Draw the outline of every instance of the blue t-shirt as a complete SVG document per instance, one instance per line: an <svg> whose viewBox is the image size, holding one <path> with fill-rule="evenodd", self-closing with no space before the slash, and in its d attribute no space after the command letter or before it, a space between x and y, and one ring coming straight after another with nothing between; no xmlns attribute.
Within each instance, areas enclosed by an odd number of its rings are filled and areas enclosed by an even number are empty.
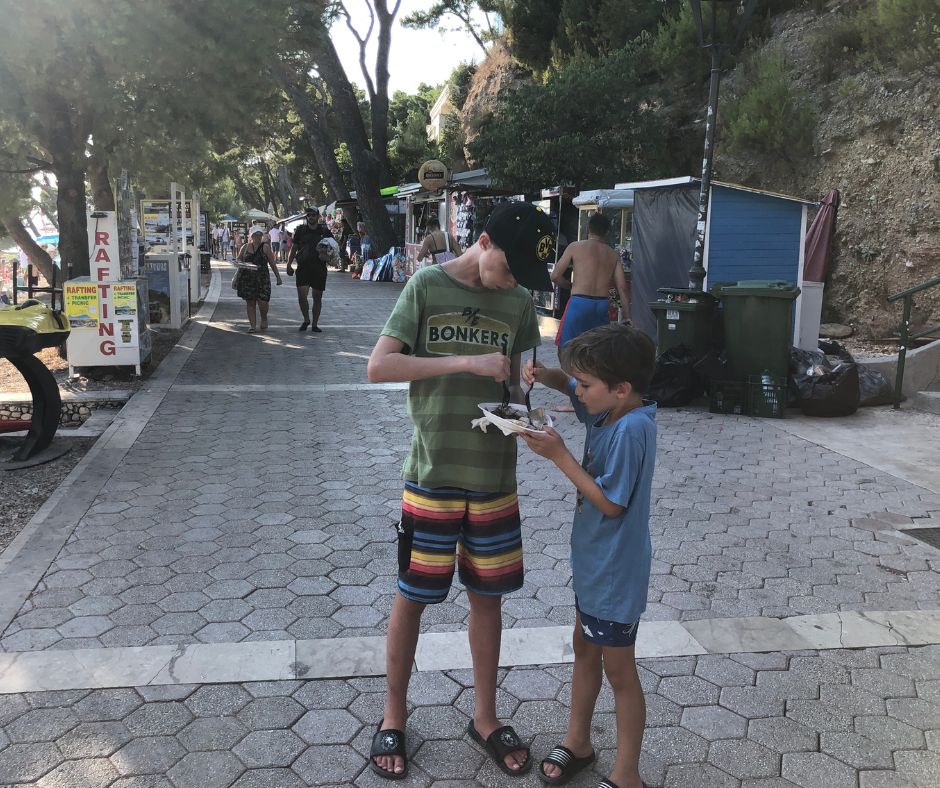
<svg viewBox="0 0 940 788"><path fill-rule="evenodd" d="M607 517L580 495L574 518L571 541L571 559L574 589L580 609L585 613L600 619L625 623L636 621L646 608L651 562L651 544L649 526L651 490L656 448L655 403L645 403L608 426L601 426L607 414L592 417L574 395L575 380L571 380L568 391L577 414L587 430L582 466L590 473L610 501L625 508L618 517Z"/></svg>

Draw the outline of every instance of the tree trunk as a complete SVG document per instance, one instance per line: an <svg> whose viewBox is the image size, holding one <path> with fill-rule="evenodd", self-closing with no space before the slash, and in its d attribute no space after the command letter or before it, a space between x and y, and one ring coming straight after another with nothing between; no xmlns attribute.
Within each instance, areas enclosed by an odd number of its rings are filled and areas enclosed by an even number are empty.
<svg viewBox="0 0 940 788"><path fill-rule="evenodd" d="M87 161L87 171L92 193L92 202L96 210L103 211L114 211L116 204L113 189L109 175L109 167L107 159L99 153L93 153Z"/></svg>
<svg viewBox="0 0 940 788"><path fill-rule="evenodd" d="M333 201L350 199L349 192L335 158L335 154L328 141L328 136L317 111L311 98L296 83L285 66L276 64L274 70L275 79L285 92L295 108L307 134L318 167L326 185L329 199Z"/></svg>
<svg viewBox="0 0 940 788"><path fill-rule="evenodd" d="M388 157L389 71L388 65L391 45L391 34L395 11L388 10L388 0L375 0L375 9L379 24L378 35L378 46L376 56L375 93L371 98L372 138L372 149L379 163L382 185L387 185L390 169Z"/></svg>
<svg viewBox="0 0 940 788"><path fill-rule="evenodd" d="M396 236L380 193L382 186L382 164L371 148L359 110L355 94L342 66L340 59L325 27L318 20L313 31L317 40L317 63L320 73L330 93L336 120L349 149L353 164L352 177L357 193L357 203L374 246L383 255L396 243Z"/></svg>
<svg viewBox="0 0 940 788"><path fill-rule="evenodd" d="M20 218L14 214L0 215L0 220L16 244L23 250L30 262L51 285L53 278L53 261L49 254L41 247L35 241L24 226ZM57 285L61 283L61 276L57 274Z"/></svg>
<svg viewBox="0 0 940 788"><path fill-rule="evenodd" d="M237 191L242 199L249 208L257 206L261 202L262 198L260 194L252 187L246 183L240 173L236 169L231 176Z"/></svg>
<svg viewBox="0 0 940 788"><path fill-rule="evenodd" d="M58 186L57 199L57 211L60 237L59 252L62 262L62 270L66 277L90 276L89 248L87 230L87 207L85 185L85 170L67 156L56 160L54 170Z"/></svg>
<svg viewBox="0 0 940 788"><path fill-rule="evenodd" d="M260 208L263 211L269 211L268 206L272 205L276 202L277 198L276 192L274 188L272 174L266 161L262 159L259 162L259 169L263 192L263 202Z"/></svg>

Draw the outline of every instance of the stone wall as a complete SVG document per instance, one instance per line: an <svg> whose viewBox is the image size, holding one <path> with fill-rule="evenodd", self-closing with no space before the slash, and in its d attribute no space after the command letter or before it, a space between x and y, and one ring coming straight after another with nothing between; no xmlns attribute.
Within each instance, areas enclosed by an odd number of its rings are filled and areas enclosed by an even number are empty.
<svg viewBox="0 0 940 788"><path fill-rule="evenodd" d="M107 392L89 392L67 393L62 396L62 409L59 423L63 426L78 426L88 419L95 410L103 408L110 409L121 409L130 396L130 392L119 391ZM32 418L32 402L29 394L9 394L0 396L0 421Z"/></svg>

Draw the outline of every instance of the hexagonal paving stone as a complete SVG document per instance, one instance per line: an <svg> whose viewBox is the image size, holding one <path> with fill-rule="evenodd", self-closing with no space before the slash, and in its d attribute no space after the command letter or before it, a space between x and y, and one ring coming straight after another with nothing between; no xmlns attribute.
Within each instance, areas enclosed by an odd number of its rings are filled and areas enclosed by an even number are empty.
<svg viewBox="0 0 940 788"><path fill-rule="evenodd" d="M225 685L204 685L186 699L186 706L196 715L200 717L219 716L229 716L234 715L248 704L253 698L240 686L233 684Z"/></svg>
<svg viewBox="0 0 940 788"><path fill-rule="evenodd" d="M133 689L106 689L91 693L76 704L72 709L80 719L92 722L99 721L116 721L121 720L144 704L141 698Z"/></svg>
<svg viewBox="0 0 940 788"><path fill-rule="evenodd" d="M408 700L416 706L433 705L443 705L453 703L464 688L445 674L432 671L425 671L412 674L408 691Z"/></svg>
<svg viewBox="0 0 940 788"><path fill-rule="evenodd" d="M562 684L550 674L542 670L523 670L517 669L509 672L500 687L520 700L551 700L557 697Z"/></svg>
<svg viewBox="0 0 940 788"><path fill-rule="evenodd" d="M69 759L100 758L107 758L131 740L132 736L123 723L118 721L105 721L103 722L83 722L70 731L59 738L56 743L64 756Z"/></svg>
<svg viewBox="0 0 940 788"><path fill-rule="evenodd" d="M124 721L129 731L136 736L152 736L175 735L189 724L193 719L193 715L184 703L179 701L153 702L145 705L128 716Z"/></svg>
<svg viewBox="0 0 940 788"><path fill-rule="evenodd" d="M682 727L691 731L710 741L722 739L743 738L748 723L743 717L719 706L702 706L700 707L690 707L683 710L681 720Z"/></svg>
<svg viewBox="0 0 940 788"><path fill-rule="evenodd" d="M177 739L190 751L230 750L243 738L248 734L248 730L235 718L220 716L215 716L195 719L177 735Z"/></svg>
<svg viewBox="0 0 940 788"><path fill-rule="evenodd" d="M5 732L12 743L54 742L60 737L78 725L79 719L72 711L66 708L47 708L28 711L6 727Z"/></svg>
<svg viewBox="0 0 940 788"><path fill-rule="evenodd" d="M201 788L227 788L244 771L244 767L232 753L215 751L189 753L168 771L168 776L178 788L197 786Z"/></svg>
<svg viewBox="0 0 940 788"><path fill-rule="evenodd" d="M173 736L147 736L134 739L111 756L111 761L121 775L131 776L153 774L164 774L187 753Z"/></svg>
<svg viewBox="0 0 940 788"><path fill-rule="evenodd" d="M480 751L463 741L429 741L422 744L411 761L433 778L443 780L472 780L486 758Z"/></svg>
<svg viewBox="0 0 940 788"><path fill-rule="evenodd" d="M818 733L798 723L792 719L784 717L771 718L752 720L748 725L747 736L750 740L754 741L780 753L818 750Z"/></svg>
<svg viewBox="0 0 940 788"><path fill-rule="evenodd" d="M305 712L302 706L289 697L267 697L253 700L240 711L237 716L250 729L283 729L290 728Z"/></svg>
<svg viewBox="0 0 940 788"><path fill-rule="evenodd" d="M292 697L303 706L308 709L341 709L348 706L358 695L358 691L345 681L339 680L315 680L302 682L296 691L292 693ZM429 673L419 674L413 674L409 691L410 701L415 680L421 675L433 675Z"/></svg>
<svg viewBox="0 0 940 788"><path fill-rule="evenodd" d="M247 771L233 784L231 788L306 788L310 784L301 778L294 772L288 769L280 768L271 768L269 769L255 769Z"/></svg>
<svg viewBox="0 0 940 788"><path fill-rule="evenodd" d="M297 757L306 747L305 743L294 733L288 730L270 730L250 732L233 750L234 754L249 768L289 767Z"/></svg>
<svg viewBox="0 0 940 788"><path fill-rule="evenodd" d="M344 744L350 742L362 727L361 723L351 714L344 709L318 709L306 713L293 727L294 732L309 744L317 745L334 744Z"/></svg>
<svg viewBox="0 0 940 788"><path fill-rule="evenodd" d="M76 617L57 627L57 631L65 638L75 638L96 637L106 632L114 626L113 621L105 615Z"/></svg>
<svg viewBox="0 0 940 788"><path fill-rule="evenodd" d="M36 784L37 788L60 788L64 786L80 786L84 788L108 788L119 776L118 772L107 758L82 758L84 759L66 761L44 777Z"/></svg>
<svg viewBox="0 0 940 788"><path fill-rule="evenodd" d="M51 743L31 743L29 744L13 744L9 746L0 753L0 783L13 785L35 780L41 777L59 765L63 760L63 756L55 745Z"/></svg>
<svg viewBox="0 0 940 788"><path fill-rule="evenodd" d="M348 745L309 746L297 759L291 769L309 784L352 784L356 776L363 768L362 756Z"/></svg>
<svg viewBox="0 0 940 788"><path fill-rule="evenodd" d="M739 779L771 777L779 774L780 755L761 745L746 739L713 741L708 750L708 761L720 769Z"/></svg>
<svg viewBox="0 0 940 788"><path fill-rule="evenodd" d="M783 755L781 776L802 788L818 788L822 786L829 788L855 788L857 783L855 771L846 765L823 753L788 753Z"/></svg>
<svg viewBox="0 0 940 788"><path fill-rule="evenodd" d="M823 733L820 738L819 750L856 769L872 770L877 769L890 769L894 767L894 762L892 756L892 748L893 742L874 742L869 739L858 734L850 733Z"/></svg>

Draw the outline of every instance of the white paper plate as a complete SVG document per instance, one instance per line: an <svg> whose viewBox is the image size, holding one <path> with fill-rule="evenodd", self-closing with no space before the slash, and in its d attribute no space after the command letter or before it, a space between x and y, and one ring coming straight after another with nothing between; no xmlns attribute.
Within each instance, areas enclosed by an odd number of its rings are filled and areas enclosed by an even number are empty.
<svg viewBox="0 0 940 788"><path fill-rule="evenodd" d="M511 420L496 415L492 412L501 406L501 403L481 403L477 405L483 413L486 421L501 429L516 433L522 433L526 432L535 433L540 433L545 431L522 426ZM528 412L524 405L519 405L512 402L509 406L520 414L519 418L526 422ZM553 426L553 421L550 415L546 415L547 426Z"/></svg>

